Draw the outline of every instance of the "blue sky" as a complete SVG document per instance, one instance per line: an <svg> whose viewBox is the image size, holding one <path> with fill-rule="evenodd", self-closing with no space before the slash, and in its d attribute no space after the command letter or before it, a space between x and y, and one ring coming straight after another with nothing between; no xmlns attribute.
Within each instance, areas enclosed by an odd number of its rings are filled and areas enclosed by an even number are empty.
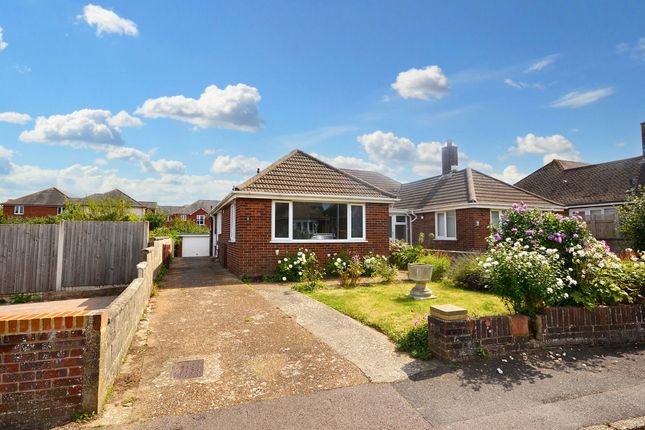
<svg viewBox="0 0 645 430"><path fill-rule="evenodd" d="M554 157L596 162L640 155L640 122L645 121L645 3L641 2L413 2L199 2L103 1L97 3L5 0L0 7L0 201L55 185L76 196L119 187L136 198L170 204L187 203L198 198L217 199L250 174L297 147L339 166L376 169L404 181L437 174L441 144L450 138L460 147L460 167L470 166L513 183Z"/></svg>

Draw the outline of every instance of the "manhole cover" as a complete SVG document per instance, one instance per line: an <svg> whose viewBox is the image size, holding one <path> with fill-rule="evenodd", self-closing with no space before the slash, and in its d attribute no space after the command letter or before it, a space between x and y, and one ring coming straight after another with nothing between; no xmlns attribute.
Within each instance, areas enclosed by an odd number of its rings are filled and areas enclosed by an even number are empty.
<svg viewBox="0 0 645 430"><path fill-rule="evenodd" d="M204 368L204 359L199 359L197 360L191 360L178 362L173 366L172 377L175 379L187 379L201 377L203 376Z"/></svg>

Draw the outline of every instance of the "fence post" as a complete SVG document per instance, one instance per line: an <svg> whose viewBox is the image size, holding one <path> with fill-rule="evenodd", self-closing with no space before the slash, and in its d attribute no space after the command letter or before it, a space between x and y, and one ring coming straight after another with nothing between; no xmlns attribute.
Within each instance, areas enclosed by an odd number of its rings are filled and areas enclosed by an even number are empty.
<svg viewBox="0 0 645 430"><path fill-rule="evenodd" d="M58 225L58 239L56 257L56 284L55 288L57 292L62 290L63 259L64 247L64 240L65 232L64 234L65 226L65 221L61 221Z"/></svg>

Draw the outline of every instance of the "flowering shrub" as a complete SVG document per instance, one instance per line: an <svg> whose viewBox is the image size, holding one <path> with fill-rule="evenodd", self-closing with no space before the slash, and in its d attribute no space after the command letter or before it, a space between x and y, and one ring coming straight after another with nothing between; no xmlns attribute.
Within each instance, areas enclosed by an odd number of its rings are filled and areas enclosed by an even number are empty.
<svg viewBox="0 0 645 430"><path fill-rule="evenodd" d="M489 250L481 262L489 278L491 289L500 296L518 313L525 313L534 317L545 306L583 305L589 308L599 304L613 304L629 300L629 293L622 288L621 279L624 275L620 260L612 254L604 243L596 240L588 231L585 223L578 217L565 217L551 213L543 213L537 210L529 210L525 204L514 204L511 210L504 212L499 227L493 229L492 235L488 238Z"/></svg>
<svg viewBox="0 0 645 430"><path fill-rule="evenodd" d="M390 264L389 263L387 257L375 255L371 253L363 257L363 274L370 276L373 278L380 277L383 282L392 282L396 279L397 273L397 268Z"/></svg>
<svg viewBox="0 0 645 430"><path fill-rule="evenodd" d="M619 213L620 221L619 228L631 241L633 248L645 252L645 185L640 185L628 193L625 204L620 206Z"/></svg>
<svg viewBox="0 0 645 430"><path fill-rule="evenodd" d="M301 249L294 255L287 254L286 256L278 260L277 275L281 281L288 281L295 282L300 281L311 275L310 272L314 271L318 271L318 262L314 252L310 252L306 249Z"/></svg>
<svg viewBox="0 0 645 430"><path fill-rule="evenodd" d="M347 266L350 262L351 259L344 251L339 253L327 254L328 260L326 270L326 274L333 276L338 276L339 274L338 269L340 264L344 262Z"/></svg>
<svg viewBox="0 0 645 430"><path fill-rule="evenodd" d="M425 242L425 234L420 232L418 239L418 244L414 246L409 244L402 240L394 241L390 241L390 261L392 264L400 269L407 269L408 264L416 262L422 256L428 255L429 251L424 248L422 244ZM430 234L430 241L435 237Z"/></svg>
<svg viewBox="0 0 645 430"><path fill-rule="evenodd" d="M360 256L355 255L348 262L342 261L339 257L335 263L341 286L345 288L351 288L356 287L359 279L363 272L363 267Z"/></svg>

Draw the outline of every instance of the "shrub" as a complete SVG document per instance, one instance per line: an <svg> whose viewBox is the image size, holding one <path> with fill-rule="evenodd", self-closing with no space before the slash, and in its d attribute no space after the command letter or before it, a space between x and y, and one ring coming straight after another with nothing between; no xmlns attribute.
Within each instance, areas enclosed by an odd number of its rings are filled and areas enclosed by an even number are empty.
<svg viewBox="0 0 645 430"><path fill-rule="evenodd" d="M413 358L426 359L430 358L430 353L428 347L428 316L427 314L423 316L418 315L416 320L413 321L412 326L409 330L399 336L396 340L397 349L409 353Z"/></svg>
<svg viewBox="0 0 645 430"><path fill-rule="evenodd" d="M622 266L619 259L611 253L605 244L596 240L588 231L585 223L578 217L565 217L551 213L542 213L537 210L528 210L526 205L514 204L511 210L504 212L500 224L489 238L489 249L482 264L489 278L492 291L499 295L517 312L535 316L545 306L559 306L580 305L591 307L601 304L608 305L630 300L629 294L621 286Z"/></svg>
<svg viewBox="0 0 645 430"><path fill-rule="evenodd" d="M371 253L369 255L363 257L363 273L372 277L373 278L380 278L382 282L393 282L396 278L398 273L397 268L389 263L387 257L375 255Z"/></svg>
<svg viewBox="0 0 645 430"><path fill-rule="evenodd" d="M383 257L376 255L371 251L368 255L364 255L362 260L363 270L363 274L368 276L372 276L378 268Z"/></svg>
<svg viewBox="0 0 645 430"><path fill-rule="evenodd" d="M358 280L363 273L363 266L361 260L359 256L353 256L348 263L342 261L340 262L336 261L335 264L336 265L338 274L340 278L340 283L343 288L353 288L357 286Z"/></svg>
<svg viewBox="0 0 645 430"><path fill-rule="evenodd" d="M168 215L160 210L154 213L150 212L146 212L143 219L149 223L149 230L154 230L165 226Z"/></svg>
<svg viewBox="0 0 645 430"><path fill-rule="evenodd" d="M420 257L416 262L422 264L430 264L433 266L432 277L432 281L437 281L443 278L450 268L450 264L451 262L450 257L444 254L432 253Z"/></svg>
<svg viewBox="0 0 645 430"><path fill-rule="evenodd" d="M641 185L628 193L625 204L620 207L619 214L620 223L619 228L621 232L625 233L632 243L632 247L636 250L645 251L645 186Z"/></svg>
<svg viewBox="0 0 645 430"><path fill-rule="evenodd" d="M488 277L484 269L481 264L478 256L465 256L457 258L453 263L450 276L456 286L460 288L482 291L488 289Z"/></svg>
<svg viewBox="0 0 645 430"><path fill-rule="evenodd" d="M277 275L281 281L285 281L298 282L304 279L308 280L313 279L319 280L322 276L322 274L318 268L318 262L314 252L310 252L306 249L301 249L294 255L288 254L284 257L278 260L278 264L276 272Z"/></svg>
<svg viewBox="0 0 645 430"><path fill-rule="evenodd" d="M326 269L326 274L333 276L339 276L338 268L343 262L345 266L350 264L351 258L343 251L339 253L327 254L328 259Z"/></svg>

